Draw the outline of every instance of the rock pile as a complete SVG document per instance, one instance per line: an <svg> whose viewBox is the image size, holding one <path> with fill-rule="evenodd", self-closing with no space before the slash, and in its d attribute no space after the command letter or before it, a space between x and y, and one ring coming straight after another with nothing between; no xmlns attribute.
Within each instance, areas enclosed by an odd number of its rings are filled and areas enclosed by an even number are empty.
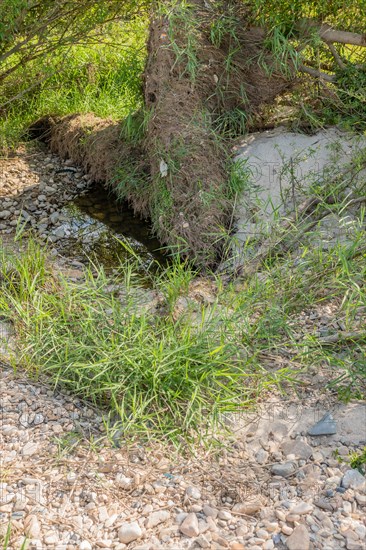
<svg viewBox="0 0 366 550"><path fill-rule="evenodd" d="M63 161L57 156L40 149L25 151L21 148L16 152L15 156L1 161L0 172L0 236L14 232L19 227L32 228L42 238L54 243L66 236L62 224L64 220L61 210L64 205L84 193L91 186L91 179L73 166L69 160Z"/></svg>

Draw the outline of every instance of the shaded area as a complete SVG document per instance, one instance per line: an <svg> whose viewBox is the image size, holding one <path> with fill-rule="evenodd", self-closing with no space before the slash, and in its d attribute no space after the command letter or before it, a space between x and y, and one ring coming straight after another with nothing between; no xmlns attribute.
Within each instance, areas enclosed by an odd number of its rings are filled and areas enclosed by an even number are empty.
<svg viewBox="0 0 366 550"><path fill-rule="evenodd" d="M76 199L61 210L65 221L62 225L65 235L64 239L58 243L58 247L64 255L83 261L88 260L95 261L104 267L107 271L117 268L122 261L131 259L131 254L122 243L125 243L139 257L141 264L141 270L148 267L152 262L156 261L160 264L166 263L166 258L161 250L161 246L157 239L151 237L150 225L136 217L126 204L118 205L115 197L109 194L102 188L95 186L89 193Z"/></svg>

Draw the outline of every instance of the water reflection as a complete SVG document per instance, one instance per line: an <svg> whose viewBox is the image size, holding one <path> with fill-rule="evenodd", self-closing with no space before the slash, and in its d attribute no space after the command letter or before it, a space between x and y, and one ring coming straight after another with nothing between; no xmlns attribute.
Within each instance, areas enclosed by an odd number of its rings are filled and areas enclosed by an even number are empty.
<svg viewBox="0 0 366 550"><path fill-rule="evenodd" d="M82 196L62 209L63 221L61 228L65 237L59 241L58 246L63 254L82 261L96 261L104 267L107 271L113 268L117 268L124 260L131 259L131 254L119 240L127 243L134 253L138 255L142 264L141 269L148 266L155 260L162 264L166 263L166 258L160 249L160 242L151 236L149 224L134 216L132 211L125 205L118 206L113 196L109 196L105 190L99 188L90 190L86 196Z"/></svg>

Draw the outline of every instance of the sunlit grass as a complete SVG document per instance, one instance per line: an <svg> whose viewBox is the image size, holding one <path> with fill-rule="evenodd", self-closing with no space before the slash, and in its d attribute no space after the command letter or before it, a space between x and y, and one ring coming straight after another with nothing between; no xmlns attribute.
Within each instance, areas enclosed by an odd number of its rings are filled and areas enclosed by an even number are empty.
<svg viewBox="0 0 366 550"><path fill-rule="evenodd" d="M92 112L101 117L110 117L116 120L122 119L142 106L142 83L141 76L144 68L146 49L147 22L142 18L123 26L116 24L110 26L103 42L85 46L77 45L46 60L27 64L27 75L16 73L11 80L6 82L6 89L1 90L1 104L6 104L6 113L0 120L0 147L16 145L23 136L26 128L39 117L50 114L61 115ZM17 96L16 101L6 103Z"/></svg>
<svg viewBox="0 0 366 550"><path fill-rule="evenodd" d="M188 289L198 274L188 265L177 262L152 276L152 284L160 300L160 307L153 309L141 303L141 289L133 262L120 267L119 285L124 272L123 293L116 296L107 289L111 282L100 267L94 275L86 269L84 283L72 283L55 272L47 260L47 252L31 240L20 256L2 249L0 253L0 315L14 325L18 349L16 368L26 368L30 374L46 376L56 386L64 388L100 407L118 423L125 437L138 436L179 441L181 437L190 439L219 428L224 414L251 406L270 390L286 394L302 380L302 374L309 368L333 368L328 382L343 398L364 396L366 335L356 323L361 311L366 311L366 295L363 283L366 277L366 258L361 232L351 245L336 245L328 250L304 247L296 264L292 255L269 259L262 267L261 274L226 286L219 276L212 276L217 290L215 298L206 303L192 303ZM303 330L299 321L301 313L329 304L338 303L337 319L342 319L346 331L359 331L357 339L324 344L315 331ZM182 296L188 305L179 313Z"/></svg>

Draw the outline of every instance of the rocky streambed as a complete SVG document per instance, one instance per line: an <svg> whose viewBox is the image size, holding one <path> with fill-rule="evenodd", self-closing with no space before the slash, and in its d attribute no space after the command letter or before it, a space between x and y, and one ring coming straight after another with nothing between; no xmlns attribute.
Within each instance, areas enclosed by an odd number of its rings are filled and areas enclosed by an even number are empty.
<svg viewBox="0 0 366 550"><path fill-rule="evenodd" d="M125 242L138 255L142 263L147 265L154 260L164 263L164 255L160 250L159 242L151 236L149 225L141 219L135 217L126 204L118 204L116 198L109 195L108 191L92 182L89 176L84 174L68 160L64 161L40 147L34 146L20 149L12 157L0 160L0 237L6 242L11 243L15 234L20 234L23 230L32 232L36 238L49 244L51 254L61 256L66 260L85 263L91 260L103 266L107 271L119 266L120 262L131 256L122 242Z"/></svg>

